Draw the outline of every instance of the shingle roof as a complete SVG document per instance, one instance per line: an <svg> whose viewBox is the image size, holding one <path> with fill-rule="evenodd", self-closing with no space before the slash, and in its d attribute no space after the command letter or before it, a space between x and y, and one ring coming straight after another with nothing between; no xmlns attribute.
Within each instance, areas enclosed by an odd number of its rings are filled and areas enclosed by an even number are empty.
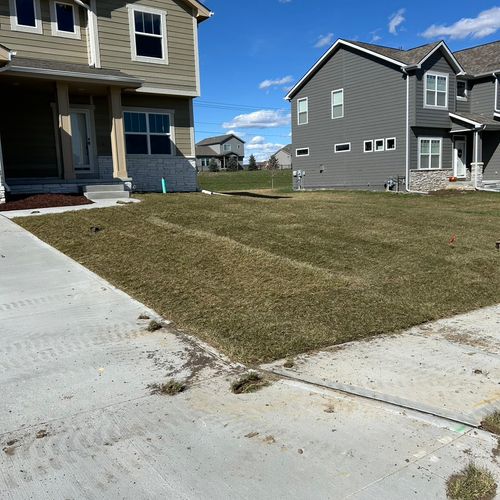
<svg viewBox="0 0 500 500"><path fill-rule="evenodd" d="M197 145L195 148L195 153L197 157L206 156L212 157L216 157L217 155L215 151L211 148L207 146L201 146Z"/></svg>
<svg viewBox="0 0 500 500"><path fill-rule="evenodd" d="M292 144L289 144L281 148L278 152L283 151L289 154L291 154L292 148Z"/></svg>
<svg viewBox="0 0 500 500"><path fill-rule="evenodd" d="M457 59L464 68L468 74L478 75L500 70L500 41L496 41L488 44L482 45L459 51L454 54Z"/></svg>
<svg viewBox="0 0 500 500"><path fill-rule="evenodd" d="M224 135L212 137L207 138L197 143L197 146L204 146L217 144L221 144L232 138L235 138L239 140L243 143L246 142L241 139L233 134L228 134Z"/></svg>
<svg viewBox="0 0 500 500"><path fill-rule="evenodd" d="M486 126L487 129L500 129L500 120L495 120L492 116L488 116L476 113L458 112L452 113L457 116ZM453 117L450 118L454 119Z"/></svg>

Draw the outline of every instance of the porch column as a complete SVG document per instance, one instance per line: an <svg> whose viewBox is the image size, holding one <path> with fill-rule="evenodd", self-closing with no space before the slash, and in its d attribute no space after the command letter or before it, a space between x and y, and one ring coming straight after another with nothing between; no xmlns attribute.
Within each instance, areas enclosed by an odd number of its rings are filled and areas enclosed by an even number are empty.
<svg viewBox="0 0 500 500"><path fill-rule="evenodd" d="M111 114L111 119L112 123L111 132L112 159L113 163L113 176L116 178L124 179L128 178L126 162L125 136L124 131L123 115L121 99L121 89L117 87L111 87L109 95Z"/></svg>
<svg viewBox="0 0 500 500"><path fill-rule="evenodd" d="M482 134L480 130L474 130L473 137L473 161L471 165L471 178L476 188L481 187L483 182L483 174L484 164L482 161Z"/></svg>
<svg viewBox="0 0 500 500"><path fill-rule="evenodd" d="M64 82L56 82L57 95L59 130L61 141L61 148L63 167L63 175L64 179L75 179L76 177L73 160L72 137L68 84Z"/></svg>

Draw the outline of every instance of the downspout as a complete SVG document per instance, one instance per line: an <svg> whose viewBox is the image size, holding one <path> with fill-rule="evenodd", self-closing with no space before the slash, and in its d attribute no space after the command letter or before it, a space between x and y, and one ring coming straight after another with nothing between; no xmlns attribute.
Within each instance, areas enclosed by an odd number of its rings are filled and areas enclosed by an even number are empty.
<svg viewBox="0 0 500 500"><path fill-rule="evenodd" d="M88 28L89 52L89 65L97 68L101 68L99 54L96 22L95 15L95 0L90 0L92 7L88 5L81 0L73 0L76 4L85 9L87 13L87 24Z"/></svg>

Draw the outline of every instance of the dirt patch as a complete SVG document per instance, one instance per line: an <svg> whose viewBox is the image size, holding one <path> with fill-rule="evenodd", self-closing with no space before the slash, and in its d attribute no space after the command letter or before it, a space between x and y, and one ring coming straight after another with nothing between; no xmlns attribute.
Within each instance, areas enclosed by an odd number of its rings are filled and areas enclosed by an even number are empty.
<svg viewBox="0 0 500 500"><path fill-rule="evenodd" d="M290 358L289 358L284 362L283 367L289 369L293 368L295 366L295 362L294 359Z"/></svg>
<svg viewBox="0 0 500 500"><path fill-rule="evenodd" d="M39 195L8 196L7 201L5 204L0 205L0 211L24 210L28 209L51 208L56 207L75 206L92 204L93 202L89 200L84 196L79 195L47 194L37 194Z"/></svg>
<svg viewBox="0 0 500 500"><path fill-rule="evenodd" d="M162 324L155 320L151 320L149 324L148 325L147 330L150 332L154 332L159 330L163 328L163 326Z"/></svg>
<svg viewBox="0 0 500 500"><path fill-rule="evenodd" d="M467 467L460 472L451 476L447 482L447 494L450 499L455 500L493 500L496 495L497 485L492 474L486 469L478 467L471 462Z"/></svg>
<svg viewBox="0 0 500 500"><path fill-rule="evenodd" d="M481 423L481 428L486 431L496 435L500 437L500 411L495 411L486 417Z"/></svg>
<svg viewBox="0 0 500 500"><path fill-rule="evenodd" d="M148 387L151 391L151 395L166 395L173 396L185 391L188 387L183 383L172 379L167 382L158 384L158 383L148 385Z"/></svg>
<svg viewBox="0 0 500 500"><path fill-rule="evenodd" d="M264 387L268 386L270 382L266 380L259 374L255 372L251 372L242 376L231 385L232 392L236 394L244 394L256 392Z"/></svg>
<svg viewBox="0 0 500 500"><path fill-rule="evenodd" d="M36 437L37 439L41 439L47 437L49 435L47 430L45 429L41 429L43 430L39 430L36 434Z"/></svg>

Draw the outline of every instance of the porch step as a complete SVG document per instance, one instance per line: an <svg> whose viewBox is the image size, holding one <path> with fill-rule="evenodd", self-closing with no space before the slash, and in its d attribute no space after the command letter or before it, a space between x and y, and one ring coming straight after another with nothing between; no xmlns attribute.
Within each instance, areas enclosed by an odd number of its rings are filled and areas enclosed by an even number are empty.
<svg viewBox="0 0 500 500"><path fill-rule="evenodd" d="M96 184L85 186L84 191L84 196L92 201L106 199L112 199L129 198L130 194L125 188L123 184L117 184L101 185Z"/></svg>

